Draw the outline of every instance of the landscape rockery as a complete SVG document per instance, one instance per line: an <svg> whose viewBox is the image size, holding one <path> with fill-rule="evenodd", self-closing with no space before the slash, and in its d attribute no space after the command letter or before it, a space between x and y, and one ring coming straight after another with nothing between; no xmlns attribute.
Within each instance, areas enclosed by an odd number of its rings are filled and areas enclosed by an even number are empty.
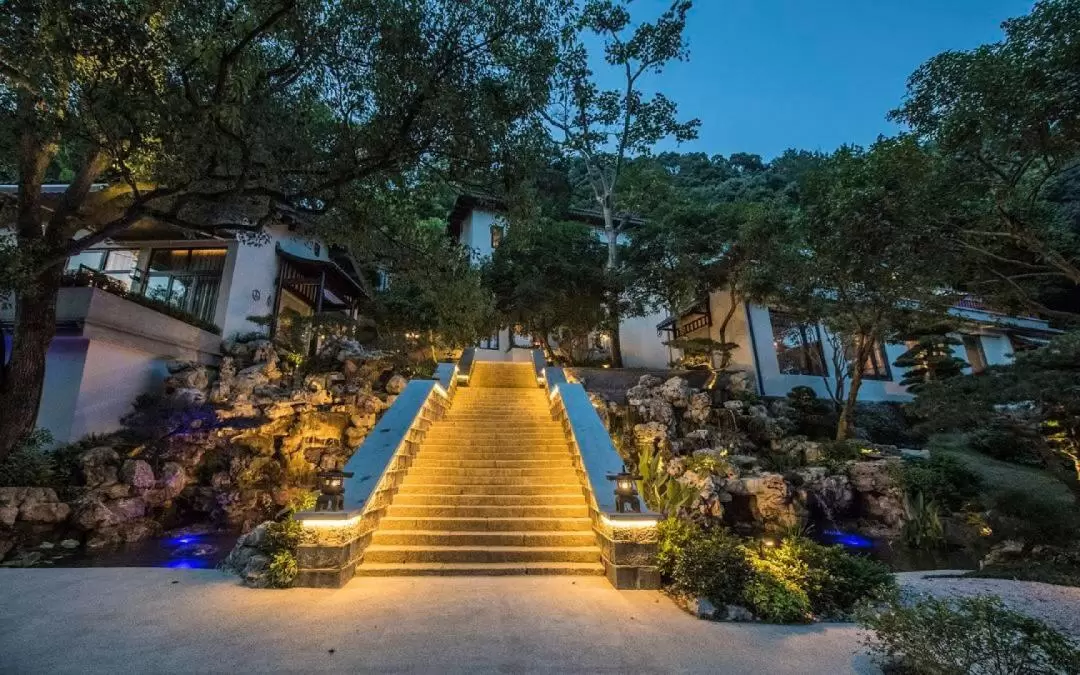
<svg viewBox="0 0 1080 675"><path fill-rule="evenodd" d="M409 367L389 352L372 351L349 339L325 343L316 356L303 356L255 335L224 341L220 365L216 369L188 362L171 362L160 394L139 397L119 432L50 450L39 435L8 460L0 494L0 557L8 567L47 564L76 548L91 551L162 535L178 528L184 533L218 531L248 532L263 521L281 519L291 505L303 504L314 493L317 471L340 468L405 385Z"/></svg>
<svg viewBox="0 0 1080 675"><path fill-rule="evenodd" d="M637 474L639 491L648 507L669 516L662 529L659 567L678 603L703 618L792 622L849 617L859 601L888 595L894 586L889 567L865 555L876 540L902 541L913 509L907 483L913 467L928 467L930 460L928 451L896 444L912 438L900 410L888 405L864 407L858 439L840 442L827 440L836 427L831 403L818 399L809 388L799 388L786 398L763 400L755 394L746 373L720 373L711 389L690 387L687 378L643 375L621 401L591 391L594 406L607 424L629 470ZM973 525L960 524L958 537L976 536Z"/></svg>

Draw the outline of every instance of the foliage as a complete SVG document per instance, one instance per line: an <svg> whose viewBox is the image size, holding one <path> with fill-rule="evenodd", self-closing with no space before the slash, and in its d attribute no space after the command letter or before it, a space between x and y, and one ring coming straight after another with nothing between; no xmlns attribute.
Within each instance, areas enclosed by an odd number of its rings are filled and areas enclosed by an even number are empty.
<svg viewBox="0 0 1080 675"><path fill-rule="evenodd" d="M641 479L637 481L639 493L649 508L669 516L676 516L681 509L691 504L698 497L698 492L690 486L681 483L665 469L663 458L658 450L651 445L644 444L638 449L637 464L637 472Z"/></svg>
<svg viewBox="0 0 1080 675"><path fill-rule="evenodd" d="M858 441L847 440L845 441L825 441L821 443L821 449L824 460L832 462L843 462L860 459L863 455L862 450L862 444Z"/></svg>
<svg viewBox="0 0 1080 675"><path fill-rule="evenodd" d="M572 7L570 0L529 0L513 3L438 0L390 4L361 0L333 3L315 0L159 3L145 0L10 1L0 15L0 175L22 188L0 204L15 236L0 247L2 290L15 290L17 310L11 359L0 372L0 407L6 411L0 430L0 456L31 430L40 399L46 351L55 331L55 299L63 260L149 219L190 232L231 232L249 243L265 243L264 226L285 220L344 246L358 231L380 228L426 166L453 180L506 164L548 97L560 41L566 35ZM69 183L63 194L42 205L41 185L54 176Z"/></svg>
<svg viewBox="0 0 1080 675"><path fill-rule="evenodd" d="M1045 545L1011 556L1002 556L995 560L981 566L979 570L972 572L970 576L986 578L998 578L1040 582L1058 585L1080 587L1080 541L1063 546Z"/></svg>
<svg viewBox="0 0 1080 675"><path fill-rule="evenodd" d="M604 272L604 250L591 227L579 222L559 221L541 217L510 221L508 233L483 268L484 284L494 292L497 313L503 325L521 325L526 333L542 339L548 351L561 357L561 361L575 366L590 356L589 336L602 326L605 316L603 306L607 284Z"/></svg>
<svg viewBox="0 0 1080 675"><path fill-rule="evenodd" d="M1080 3L1075 0L1039 0L1029 14L1003 23L1004 40L965 51L947 51L929 59L909 78L906 100L891 116L934 145L950 165L948 181L955 218L942 222L938 234L942 244L966 255L954 265L968 283L1001 308L1027 308L1058 316L1072 314L1047 307L1042 294L1057 287L1074 291L1080 280L1080 268L1077 264L1076 212L1068 210L1075 197L1059 196L1071 180L1075 196L1075 173L1080 152L1080 104L1073 92L1076 75L1075 35L1080 31Z"/></svg>
<svg viewBox="0 0 1080 675"><path fill-rule="evenodd" d="M1013 364L990 367L978 377L955 378L927 384L912 405L912 410L931 431L967 431L981 428L1003 411L1024 414L1040 426L1047 443L1034 446L1040 453L1045 467L1069 487L1075 497L1080 498L1080 332L1069 332L1052 339L1048 345L1033 350L1017 352Z"/></svg>
<svg viewBox="0 0 1080 675"><path fill-rule="evenodd" d="M266 533L266 548L272 552L289 551L294 553L301 540L302 530L301 522L289 517L282 520L272 522L268 525Z"/></svg>
<svg viewBox="0 0 1080 675"><path fill-rule="evenodd" d="M287 551L278 551L273 554L269 565L267 569L267 577L269 586L273 588L290 588L298 572L298 563L294 554Z"/></svg>
<svg viewBox="0 0 1080 675"><path fill-rule="evenodd" d="M1046 544L1055 546L1080 539L1080 515L1074 509L1064 508L1058 503L1048 500L1042 495L1020 490L1013 490L995 494L990 501L990 512L989 517L995 534L999 537L1024 541L1031 545Z"/></svg>
<svg viewBox="0 0 1080 675"><path fill-rule="evenodd" d="M1040 433L1039 426L1023 416L1008 414L1000 414L992 417L983 425L972 431L967 438L967 444L970 449L1000 460L1031 465L1041 464L1046 440Z"/></svg>
<svg viewBox="0 0 1080 675"><path fill-rule="evenodd" d="M691 523L668 517L659 527L660 540L657 564L662 576L670 581L672 589L678 592L707 598L716 605L742 602L742 591L753 575L740 539L723 528L707 530Z"/></svg>
<svg viewBox="0 0 1080 675"><path fill-rule="evenodd" d="M855 410L855 426L865 433L867 439L874 443L891 445L904 446L912 442L914 436L903 412L899 406L887 403L859 403Z"/></svg>
<svg viewBox="0 0 1080 675"><path fill-rule="evenodd" d="M793 388L787 395L787 401L795 415L796 433L815 439L830 438L835 432L837 418L834 407L830 402L819 398L812 387L801 385Z"/></svg>
<svg viewBox="0 0 1080 675"><path fill-rule="evenodd" d="M1040 621L1010 610L996 596L947 599L923 598L911 604L892 603L882 611L865 611L860 618L861 623L874 633L866 640L871 650L886 666L897 667L903 672L949 675L976 673L1011 675L1018 673L1070 673L1080 671L1080 651L1071 639Z"/></svg>
<svg viewBox="0 0 1080 675"><path fill-rule="evenodd" d="M831 375L836 381L847 380L836 430L837 439L849 438L854 428L854 411L863 377L863 367L893 334L906 331L913 323L942 313L953 302L945 272L949 269L947 251L936 245L935 223L943 217L940 207L943 197L936 177L940 170L934 157L909 136L879 140L868 149L844 146L805 174L800 184L799 209L781 226L772 225L759 235L768 242L763 249L771 252L755 266L756 281L750 288L751 298L790 310L806 323L822 322L839 347L831 351L847 364Z"/></svg>
<svg viewBox="0 0 1080 675"><path fill-rule="evenodd" d="M632 22L626 0L587 0L581 10L580 27L596 35L603 46L604 63L619 74L620 87L602 91L590 66L588 49L578 36L574 36L558 64L553 95L543 115L544 122L560 137L555 141L564 154L578 158L585 168L583 182L589 187L591 207L601 212L607 241L607 270L617 274L619 265L619 235L629 224L628 212L619 202L621 176L628 156L647 154L655 144L666 138L682 141L696 138L699 121L680 122L676 120L676 104L661 93L647 97L641 78L648 74L659 74L667 63L687 59L688 52L683 36L690 0L676 0L652 22ZM615 367L622 367L619 333L620 298L617 288L609 288L607 329L612 334L612 360Z"/></svg>
<svg viewBox="0 0 1080 675"><path fill-rule="evenodd" d="M701 451L697 452L686 459L685 466L686 471L691 471L699 475L706 476L726 475L732 468L729 462L721 455L717 453Z"/></svg>
<svg viewBox="0 0 1080 675"><path fill-rule="evenodd" d="M905 517L901 537L904 542L908 547L919 550L936 548L944 544L944 530L937 503L927 498L922 491L906 494L904 503Z"/></svg>
<svg viewBox="0 0 1080 675"><path fill-rule="evenodd" d="M904 463L902 471L902 482L907 492L912 495L923 494L928 502L934 502L952 510L957 510L967 501L977 496L982 485L980 476L954 457L934 452L929 460L909 460Z"/></svg>
<svg viewBox="0 0 1080 675"><path fill-rule="evenodd" d="M706 338L684 338L665 342L667 347L681 351L682 357L675 366L681 368L706 368L710 370L714 369L714 356L719 362L718 369L723 369L730 361L732 352L738 348L738 343L721 342Z"/></svg>
<svg viewBox="0 0 1080 675"><path fill-rule="evenodd" d="M657 563L662 575L676 592L703 597L718 605L742 604L763 620L775 622L805 622L813 615L838 618L848 616L861 602L890 596L896 583L887 567L868 558L851 555L839 547L823 546L800 536L787 536L776 546L757 546L732 534L724 528L707 529L691 522L670 518L660 525L660 539Z"/></svg>
<svg viewBox="0 0 1080 675"><path fill-rule="evenodd" d="M897 358L893 365L897 367L906 369L900 384L906 387L910 393L916 394L926 382L946 379L963 374L963 369L968 365L963 359L953 356L953 348L964 345L962 341L948 334L948 328L938 326L935 330L911 336L914 343L902 354Z"/></svg>
<svg viewBox="0 0 1080 675"><path fill-rule="evenodd" d="M49 487L55 484L54 456L47 448L52 442L52 436L47 430L39 429L29 436L11 453L0 461L0 487Z"/></svg>
<svg viewBox="0 0 1080 675"><path fill-rule="evenodd" d="M460 348L474 344L483 337L491 335L496 326L493 294L483 285L480 272L472 264L472 254L468 249L448 240L438 227L417 227L410 240L412 251L395 259L389 287L376 298L375 318L381 330L400 333L417 333L423 336L433 335L432 343L445 348Z"/></svg>

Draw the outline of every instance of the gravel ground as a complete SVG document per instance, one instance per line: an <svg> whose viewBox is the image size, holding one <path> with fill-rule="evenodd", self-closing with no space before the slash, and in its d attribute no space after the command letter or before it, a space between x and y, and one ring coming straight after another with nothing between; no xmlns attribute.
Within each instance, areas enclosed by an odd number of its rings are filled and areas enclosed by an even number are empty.
<svg viewBox="0 0 1080 675"><path fill-rule="evenodd" d="M1036 582L975 578L970 577L958 578L954 576L964 574L964 570L941 570L933 572L906 572L895 575L902 589L920 593L927 593L940 597L965 597L979 595L997 595L1011 609L1045 621L1080 640L1080 588L1054 585Z"/></svg>

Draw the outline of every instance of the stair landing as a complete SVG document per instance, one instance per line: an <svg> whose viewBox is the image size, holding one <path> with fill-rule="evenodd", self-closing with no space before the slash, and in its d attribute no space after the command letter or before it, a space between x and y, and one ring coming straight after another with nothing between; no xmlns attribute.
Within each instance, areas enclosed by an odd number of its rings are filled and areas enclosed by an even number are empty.
<svg viewBox="0 0 1080 675"><path fill-rule="evenodd" d="M560 424L551 419L545 391L537 386L532 364L483 362L475 364L469 386L458 389L447 416L433 424L385 516L381 520L356 572L358 576L454 575L602 575L603 570L582 487L572 462L571 449Z"/></svg>

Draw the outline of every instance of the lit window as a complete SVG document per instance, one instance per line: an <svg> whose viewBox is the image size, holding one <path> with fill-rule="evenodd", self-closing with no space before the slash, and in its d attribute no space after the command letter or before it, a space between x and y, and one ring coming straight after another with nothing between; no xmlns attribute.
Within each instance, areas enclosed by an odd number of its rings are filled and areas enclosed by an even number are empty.
<svg viewBox="0 0 1080 675"><path fill-rule="evenodd" d="M502 225L493 225L490 227L491 247L492 249L496 249L500 244L504 235L504 231Z"/></svg>
<svg viewBox="0 0 1080 675"><path fill-rule="evenodd" d="M769 310L774 346L779 369L782 374L824 376L826 372L820 332L816 326L799 322L791 315L781 311Z"/></svg>
<svg viewBox="0 0 1080 675"><path fill-rule="evenodd" d="M862 365L862 375L863 379L874 380L891 380L892 378L883 342L878 342ZM850 363L854 358L853 349L854 345L850 341L845 343L845 354L846 360Z"/></svg>
<svg viewBox="0 0 1080 675"><path fill-rule="evenodd" d="M217 299L226 253L225 248L197 248L193 249L156 249L151 252L150 262L142 292L144 296L165 302L207 321L214 321Z"/></svg>

